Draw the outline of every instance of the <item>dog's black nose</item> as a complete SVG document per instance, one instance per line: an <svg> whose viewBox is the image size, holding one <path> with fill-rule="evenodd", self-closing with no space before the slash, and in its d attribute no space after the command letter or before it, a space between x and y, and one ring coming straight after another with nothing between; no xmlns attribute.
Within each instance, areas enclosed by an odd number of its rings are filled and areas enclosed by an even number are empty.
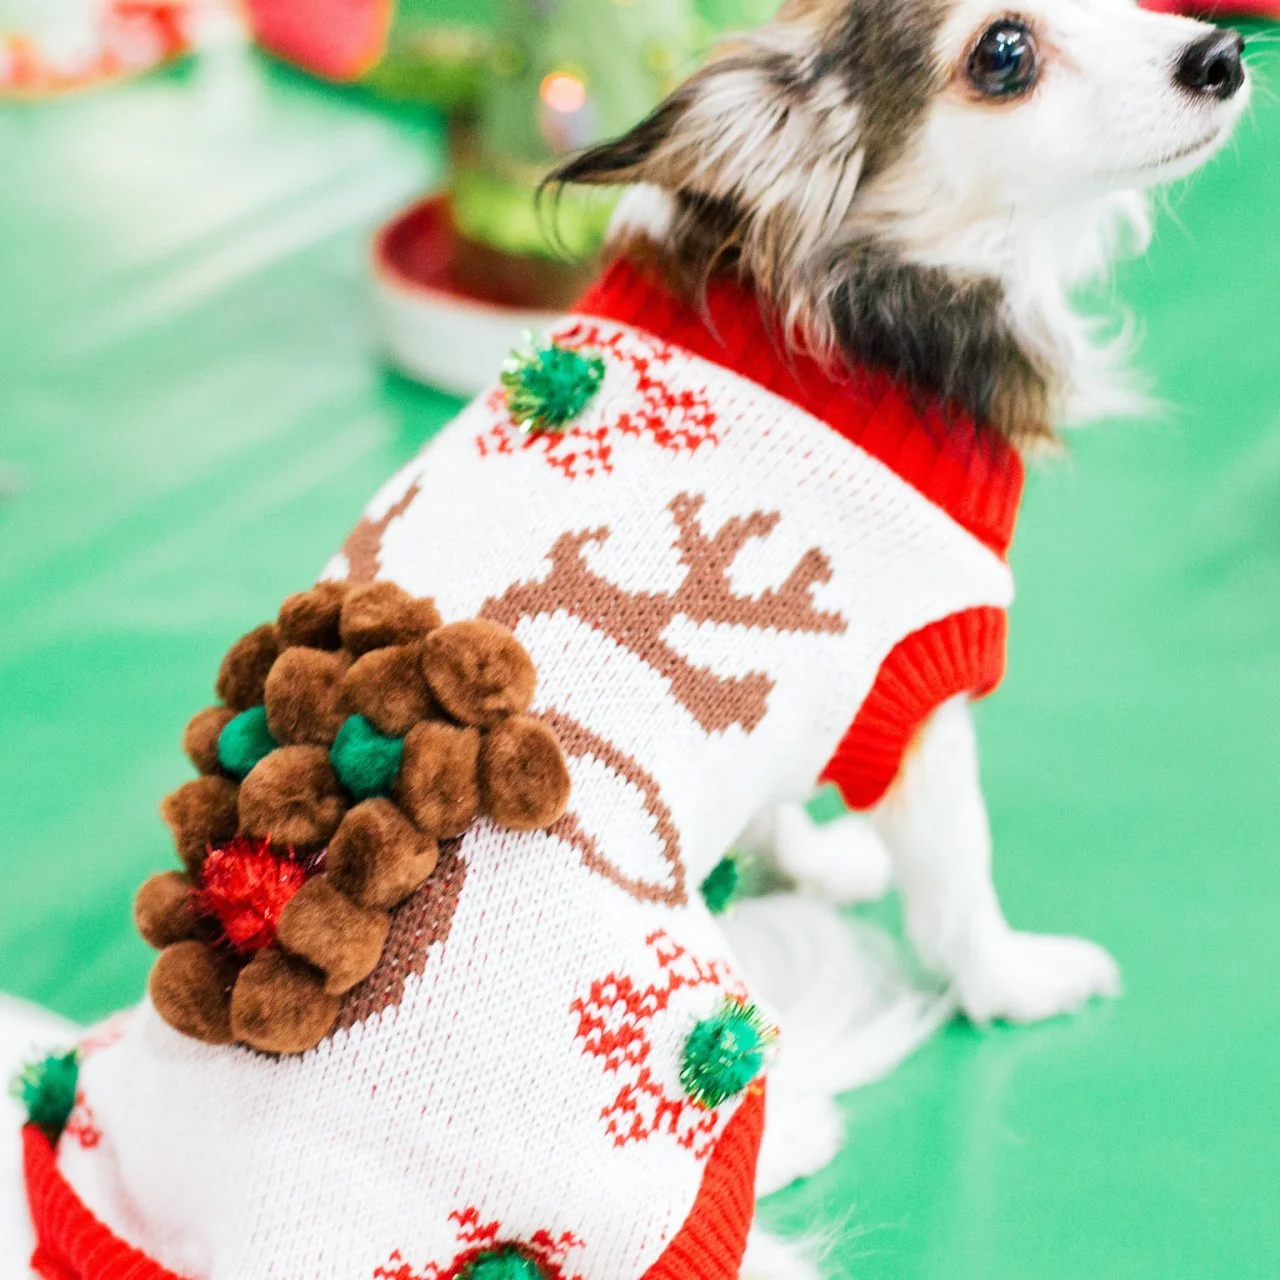
<svg viewBox="0 0 1280 1280"><path fill-rule="evenodd" d="M1237 32L1229 29L1209 33L1186 48L1179 60L1175 72L1175 80L1183 88L1197 95L1205 95L1221 100L1231 99L1241 88L1246 80L1242 56L1245 46L1244 38Z"/></svg>

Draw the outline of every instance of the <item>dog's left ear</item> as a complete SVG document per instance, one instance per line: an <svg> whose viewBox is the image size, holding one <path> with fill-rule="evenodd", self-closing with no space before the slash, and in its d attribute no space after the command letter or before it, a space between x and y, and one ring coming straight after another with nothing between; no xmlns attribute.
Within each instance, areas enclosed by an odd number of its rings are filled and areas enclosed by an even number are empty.
<svg viewBox="0 0 1280 1280"><path fill-rule="evenodd" d="M714 183L715 142L724 130L717 118L722 112L726 123L754 103L759 111L761 84L757 72L741 57L714 62L695 73L627 134L592 147L569 160L551 175L549 182L555 185L570 184L621 186L643 183L671 191L681 190L701 172L703 178Z"/></svg>
<svg viewBox="0 0 1280 1280"><path fill-rule="evenodd" d="M859 111L842 79L824 70L819 37L808 27L777 21L726 47L629 133L593 148L566 162L549 180L551 184L648 185L677 196L682 205L716 209L719 235L732 226L731 238L748 266L765 287L796 267L799 260L833 243L854 199L861 176L863 156Z"/></svg>

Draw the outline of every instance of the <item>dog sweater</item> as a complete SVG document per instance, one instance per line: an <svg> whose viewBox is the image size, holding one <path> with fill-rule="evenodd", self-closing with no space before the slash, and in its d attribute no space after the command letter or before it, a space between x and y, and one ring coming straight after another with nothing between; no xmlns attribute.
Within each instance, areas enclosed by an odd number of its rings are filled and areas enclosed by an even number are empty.
<svg viewBox="0 0 1280 1280"><path fill-rule="evenodd" d="M549 830L515 833L484 820L446 848L428 884L394 910L382 960L343 1000L333 1031L311 1051L284 1058L183 1037L147 1002L96 1031L83 1046L74 1109L57 1143L32 1126L26 1132L27 1172L42 1274L53 1280L499 1280L734 1280L754 1209L753 1174L764 1116L767 1012L757 1013L698 889L756 812L829 779L855 808L873 805L892 782L909 739L936 706L959 693L984 694L1001 678L1011 577L1005 560L1023 479L1018 457L986 431L866 370L838 378L780 344L749 293L730 280L714 282L704 311L685 306L633 264L616 263L556 331L551 350L598 382L553 430L537 422L516 365L382 489L325 574L329 579L390 582L434 600L444 618L484 618L514 632L538 670L533 712L556 731L573 781L567 811Z"/></svg>

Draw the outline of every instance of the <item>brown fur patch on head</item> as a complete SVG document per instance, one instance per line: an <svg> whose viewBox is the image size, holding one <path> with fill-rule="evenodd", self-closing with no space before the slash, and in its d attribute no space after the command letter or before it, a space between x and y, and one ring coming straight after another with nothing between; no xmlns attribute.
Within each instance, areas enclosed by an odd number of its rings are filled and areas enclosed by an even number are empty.
<svg viewBox="0 0 1280 1280"><path fill-rule="evenodd" d="M935 49L946 0L789 0L773 23L726 45L632 132L571 159L551 178L555 184L643 185L663 192L665 227L628 223L624 204L614 251L657 267L680 295L697 303L715 273L730 272L752 285L787 341L832 366L864 365L886 370L921 395L940 398L1021 446L1048 438L1049 379L1021 347L1005 314L1003 286L994 278L956 278L909 262L891 241L892 229L872 240L852 230L860 197L909 149L949 73Z"/></svg>

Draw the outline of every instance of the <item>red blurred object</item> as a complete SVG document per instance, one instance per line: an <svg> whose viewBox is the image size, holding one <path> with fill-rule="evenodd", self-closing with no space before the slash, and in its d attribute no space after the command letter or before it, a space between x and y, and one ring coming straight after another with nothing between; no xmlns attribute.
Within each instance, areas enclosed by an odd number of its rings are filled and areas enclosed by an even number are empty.
<svg viewBox="0 0 1280 1280"><path fill-rule="evenodd" d="M190 52L194 44L192 5L186 0L110 0L84 15L83 45L69 54L46 47L39 32L0 31L0 98L42 98L93 88L150 70Z"/></svg>
<svg viewBox="0 0 1280 1280"><path fill-rule="evenodd" d="M382 56L395 6L394 0L242 0L243 9L255 40L269 52L320 77L343 82L357 80L374 66Z"/></svg>
<svg viewBox="0 0 1280 1280"><path fill-rule="evenodd" d="M1209 20L1227 20L1240 17L1269 18L1280 18L1280 0L1222 0L1216 3L1212 0L1142 0L1143 7L1156 12L1178 13Z"/></svg>
<svg viewBox="0 0 1280 1280"><path fill-rule="evenodd" d="M276 928L281 913L307 879L306 869L290 852L282 854L274 851L268 840L238 837L228 845L209 852L201 871L201 884L194 897L198 912L217 919L228 943L239 953L248 954L262 950L274 941Z"/></svg>

